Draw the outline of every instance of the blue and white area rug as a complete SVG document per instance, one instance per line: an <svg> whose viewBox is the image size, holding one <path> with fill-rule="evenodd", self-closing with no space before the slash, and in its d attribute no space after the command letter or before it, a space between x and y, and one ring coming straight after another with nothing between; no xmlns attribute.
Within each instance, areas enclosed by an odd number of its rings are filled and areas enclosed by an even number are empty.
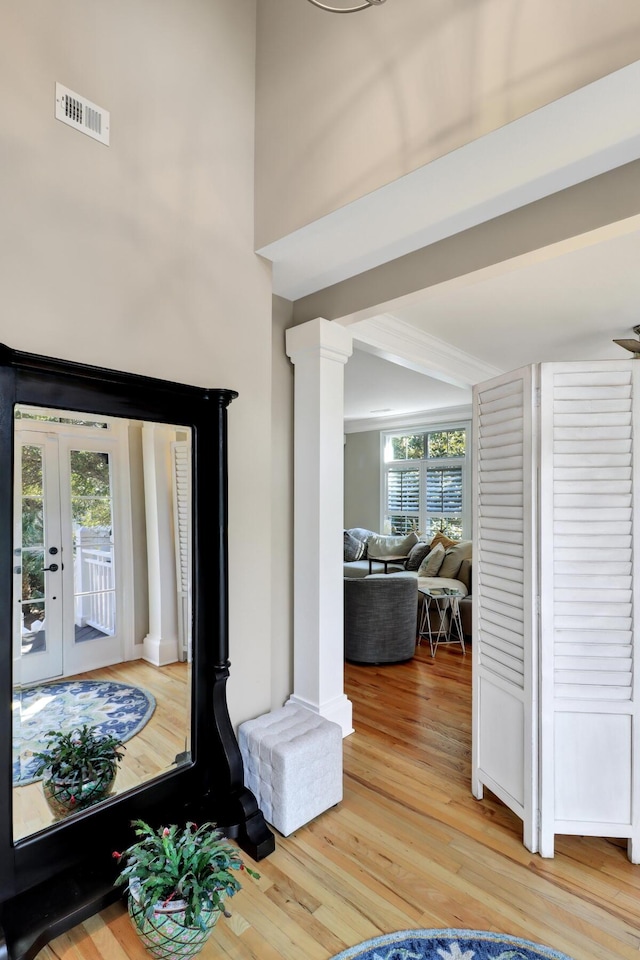
<svg viewBox="0 0 640 960"><path fill-rule="evenodd" d="M47 731L54 730L68 732L87 723L101 735L110 734L126 742L138 733L151 717L155 708L155 699L149 692L128 684L107 681L73 680L50 683L14 691L13 704L13 784L21 787L40 778L33 775L33 769L36 765L32 755L47 748Z"/></svg>
<svg viewBox="0 0 640 960"><path fill-rule="evenodd" d="M567 955L535 943L505 934L461 929L431 929L402 931L378 937L341 952L332 960L542 960L572 960Z"/></svg>

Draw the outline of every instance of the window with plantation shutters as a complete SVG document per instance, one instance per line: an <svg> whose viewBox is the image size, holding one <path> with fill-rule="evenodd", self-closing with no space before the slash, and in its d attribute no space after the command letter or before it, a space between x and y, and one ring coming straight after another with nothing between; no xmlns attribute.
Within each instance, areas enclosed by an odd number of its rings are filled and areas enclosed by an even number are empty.
<svg viewBox="0 0 640 960"><path fill-rule="evenodd" d="M419 520L420 492L420 471L416 469L390 469L387 473L387 493L386 498L387 514L393 530L403 534L417 527Z"/></svg>
<svg viewBox="0 0 640 960"><path fill-rule="evenodd" d="M383 502L383 529L395 534L405 534L413 530L432 536L440 530L455 539L470 535L467 474L468 466L468 424L456 424L434 427L426 431L386 435L384 448L385 466Z"/></svg>
<svg viewBox="0 0 640 960"><path fill-rule="evenodd" d="M463 506L463 472L461 467L447 468L443 469L439 468L428 467L426 474L426 507L428 514L445 516L462 514Z"/></svg>

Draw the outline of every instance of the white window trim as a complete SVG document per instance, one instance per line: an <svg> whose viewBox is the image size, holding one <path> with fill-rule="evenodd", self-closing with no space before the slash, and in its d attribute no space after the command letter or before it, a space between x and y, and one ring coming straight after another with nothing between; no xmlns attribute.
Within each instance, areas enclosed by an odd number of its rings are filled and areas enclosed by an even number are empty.
<svg viewBox="0 0 640 960"><path fill-rule="evenodd" d="M466 420L438 422L429 422L418 425L411 425L380 432L380 461L381 465L380 502L380 530L385 533L386 515L387 471L391 468L409 469L418 467L420 471L420 488L422 493L426 471L429 465L457 466L462 465L463 498L462 517L463 539L471 539L472 512L471 507L471 488L472 420ZM413 435L448 431L461 429L466 430L465 458L457 458L410 459L406 460L385 461L385 449L390 438L405 435ZM421 495L418 528L422 532L427 519Z"/></svg>

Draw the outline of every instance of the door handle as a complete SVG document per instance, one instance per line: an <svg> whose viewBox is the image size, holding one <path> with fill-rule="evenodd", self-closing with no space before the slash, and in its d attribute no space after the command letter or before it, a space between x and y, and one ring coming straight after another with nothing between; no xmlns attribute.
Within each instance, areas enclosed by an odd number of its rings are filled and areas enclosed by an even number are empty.
<svg viewBox="0 0 640 960"><path fill-rule="evenodd" d="M43 572L55 572L59 569L57 564L53 563L48 567L43 568Z"/></svg>

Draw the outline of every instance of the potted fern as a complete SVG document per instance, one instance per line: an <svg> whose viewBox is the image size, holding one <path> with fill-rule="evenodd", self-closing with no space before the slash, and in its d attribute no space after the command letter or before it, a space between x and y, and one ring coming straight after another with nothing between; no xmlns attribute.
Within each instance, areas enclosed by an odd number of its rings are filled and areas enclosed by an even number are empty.
<svg viewBox="0 0 640 960"><path fill-rule="evenodd" d="M175 957L190 958L201 949L221 914L229 916L224 900L242 889L235 871L243 871L257 879L259 874L244 864L237 850L212 823L205 823L198 827L189 821L183 828L176 825L154 829L141 819L133 823L137 840L122 853L114 852L113 856L126 864L116 881L117 885L127 885L129 915L146 949L157 958Z"/></svg>
<svg viewBox="0 0 640 960"><path fill-rule="evenodd" d="M119 764L123 758L124 745L120 739L108 734L100 734L86 723L82 727L66 732L51 729L46 735L48 742L47 748L33 755L38 762L34 769L34 776L43 776L43 793L50 807L57 817L63 817L94 804L105 798L111 791Z"/></svg>

